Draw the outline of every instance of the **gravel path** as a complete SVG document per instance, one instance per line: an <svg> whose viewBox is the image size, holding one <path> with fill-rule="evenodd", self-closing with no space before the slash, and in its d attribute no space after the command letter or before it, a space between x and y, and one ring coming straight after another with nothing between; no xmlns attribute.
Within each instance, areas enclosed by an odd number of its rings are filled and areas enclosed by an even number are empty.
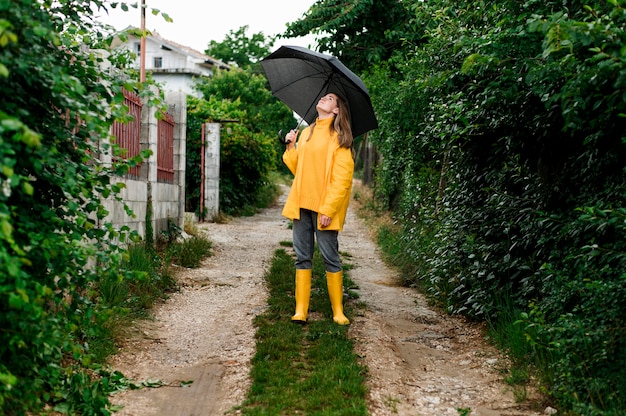
<svg viewBox="0 0 626 416"><path fill-rule="evenodd" d="M190 416L223 415L243 401L250 385L249 370L255 347L253 318L266 308L267 293L263 277L280 242L292 240L287 221L280 214L284 198L277 205L253 217L236 218L225 224L201 224L201 228L213 243L213 256L204 261L201 268L190 270L182 269L176 274L182 289L154 310L154 320L141 322L110 363L134 381L159 380L168 386L130 391L113 396L112 401L125 407L117 414L125 416ZM384 264L362 221L349 211L347 223L340 237L340 251L351 254L351 276L358 286L359 300L366 304L365 313L353 318L349 332L368 371L368 406L371 415L430 415L527 416L544 414L550 411L534 410L529 401L518 405L511 390L502 380L503 357L485 342L482 328L456 317L450 317L428 307L425 298L414 290L397 286L397 273Z"/></svg>

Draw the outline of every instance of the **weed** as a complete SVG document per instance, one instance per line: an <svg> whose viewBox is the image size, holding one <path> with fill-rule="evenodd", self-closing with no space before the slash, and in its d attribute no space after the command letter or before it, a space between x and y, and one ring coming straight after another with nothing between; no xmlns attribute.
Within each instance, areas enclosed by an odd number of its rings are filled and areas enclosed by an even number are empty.
<svg viewBox="0 0 626 416"><path fill-rule="evenodd" d="M176 289L176 283L169 266L173 261L184 267L198 267L201 260L210 254L211 242L201 235L196 235L181 242L172 241L157 248L147 243L132 244L127 250L126 257L120 269L126 272L113 278L110 274L104 275L98 282L97 289L99 296L99 302L103 310L102 315L106 317L102 334L89 340L90 348L97 361L102 361L116 350L116 341L126 336L129 329L135 319L146 317L148 312L156 302L166 297L168 292Z"/></svg>
<svg viewBox="0 0 626 416"><path fill-rule="evenodd" d="M212 222L219 224L225 224L229 222L230 218L228 215L220 211L219 212L215 214L212 218Z"/></svg>
<svg viewBox="0 0 626 416"><path fill-rule="evenodd" d="M259 190L256 201L255 202L255 206L262 209L271 207L276 201L281 191L279 185L272 181L266 181L263 185Z"/></svg>
<svg viewBox="0 0 626 416"><path fill-rule="evenodd" d="M156 251L153 247L144 243L130 245L120 269L126 272L115 276L108 274L104 275L97 283L97 290L99 294L99 304L102 309L103 332L89 339L90 350L98 362L104 361L106 357L115 352L117 340L125 337L133 320L146 316L146 311L150 309L155 301L164 298L166 293L176 288L175 282Z"/></svg>
<svg viewBox="0 0 626 416"><path fill-rule="evenodd" d="M184 224L183 229L187 234L192 235L197 235L199 231L198 226L198 222L194 214L192 213L185 213L184 218Z"/></svg>
<svg viewBox="0 0 626 416"><path fill-rule="evenodd" d="M180 266L190 268L196 268L200 266L201 260L210 255L210 250L212 245L210 241L201 235L197 235L184 240L181 242L175 242L169 245L166 250L166 258L171 259L172 262Z"/></svg>
<svg viewBox="0 0 626 416"><path fill-rule="evenodd" d="M398 413L397 405L400 403L400 400L396 398L390 397L386 397L383 401L386 407L390 408L393 413Z"/></svg>

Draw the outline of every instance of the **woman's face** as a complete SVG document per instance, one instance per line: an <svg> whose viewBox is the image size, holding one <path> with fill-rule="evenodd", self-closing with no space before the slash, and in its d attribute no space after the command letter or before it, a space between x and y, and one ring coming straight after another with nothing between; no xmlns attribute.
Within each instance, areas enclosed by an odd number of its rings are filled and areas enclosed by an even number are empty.
<svg viewBox="0 0 626 416"><path fill-rule="evenodd" d="M334 93L330 93L322 97L321 97L316 107L319 113L335 114L336 115L339 111L337 97Z"/></svg>

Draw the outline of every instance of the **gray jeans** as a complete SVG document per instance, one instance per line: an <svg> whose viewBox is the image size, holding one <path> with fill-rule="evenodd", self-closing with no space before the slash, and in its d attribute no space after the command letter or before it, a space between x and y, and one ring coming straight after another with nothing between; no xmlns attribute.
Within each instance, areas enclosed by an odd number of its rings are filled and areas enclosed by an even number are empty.
<svg viewBox="0 0 626 416"><path fill-rule="evenodd" d="M316 237L319 249L325 264L325 270L328 272L337 272L342 270L341 265L338 248L338 230L319 230L317 227L317 219L318 213L310 210L300 209L300 220L293 220L293 242L296 255L296 260L295 265L296 269L312 269L312 263L314 251L314 242Z"/></svg>

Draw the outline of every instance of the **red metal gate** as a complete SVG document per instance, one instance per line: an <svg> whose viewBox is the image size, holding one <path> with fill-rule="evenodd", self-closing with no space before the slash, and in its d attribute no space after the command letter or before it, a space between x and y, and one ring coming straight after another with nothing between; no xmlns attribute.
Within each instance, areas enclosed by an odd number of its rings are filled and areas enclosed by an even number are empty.
<svg viewBox="0 0 626 416"><path fill-rule="evenodd" d="M166 113L163 118L158 121L157 161L157 182L174 183L174 117L168 113Z"/></svg>
<svg viewBox="0 0 626 416"><path fill-rule="evenodd" d="M112 126L112 133L116 138L116 142L121 148L126 150L123 158L131 158L140 154L141 117L141 112L142 104L139 95L133 92L123 90L124 98L124 103L128 108L129 115L133 117L133 120L128 122L114 122ZM135 179L139 178L141 165L129 168L127 177Z"/></svg>

